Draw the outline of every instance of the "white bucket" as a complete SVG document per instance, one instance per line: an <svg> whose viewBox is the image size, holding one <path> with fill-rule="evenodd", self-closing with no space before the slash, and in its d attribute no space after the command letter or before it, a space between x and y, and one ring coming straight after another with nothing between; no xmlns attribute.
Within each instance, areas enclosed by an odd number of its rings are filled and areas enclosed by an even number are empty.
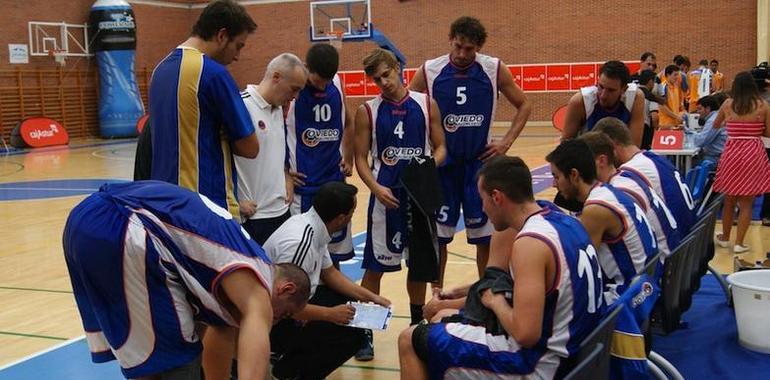
<svg viewBox="0 0 770 380"><path fill-rule="evenodd" d="M763 353L770 353L770 270L749 270L728 275L727 280L731 285L739 338L739 342L744 348Z"/></svg>

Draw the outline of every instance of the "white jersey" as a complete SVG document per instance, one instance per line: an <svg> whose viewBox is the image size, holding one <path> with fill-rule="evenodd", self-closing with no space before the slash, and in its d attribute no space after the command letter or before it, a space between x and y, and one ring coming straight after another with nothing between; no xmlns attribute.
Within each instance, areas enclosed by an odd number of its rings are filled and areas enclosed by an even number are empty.
<svg viewBox="0 0 770 380"><path fill-rule="evenodd" d="M627 170L639 174L655 191L676 218L676 224L681 236L686 236L697 220L694 209L694 203L689 188L682 181L680 173L666 158L649 151L639 151L628 161L619 167L619 170Z"/></svg>
<svg viewBox="0 0 770 380"><path fill-rule="evenodd" d="M632 196L633 200L643 209L648 220L655 234L659 251L663 253L666 257L670 255L672 250L679 244L680 239L675 218L660 196L649 186L641 180L635 179L636 173L625 171L619 171L610 178L610 184Z"/></svg>
<svg viewBox="0 0 770 380"><path fill-rule="evenodd" d="M256 85L249 85L241 94L254 126L260 149L258 157L253 159L246 158L235 155L235 160L238 177L238 200L251 200L257 204L256 211L249 219L262 219L278 217L286 213L288 209L285 179L286 136L282 107L270 105L258 92Z"/></svg>
<svg viewBox="0 0 770 380"><path fill-rule="evenodd" d="M657 252L656 237L641 207L630 196L608 184L598 183L592 187L583 208L593 205L598 205L608 209L619 218L623 226L621 233L617 236L602 236L602 243L598 248L598 258L606 279L607 297L608 304L614 302L630 283L631 279L643 269L648 259L652 258Z"/></svg>
<svg viewBox="0 0 770 380"><path fill-rule="evenodd" d="M321 270L331 267L332 263L327 246L331 239L324 223L315 210L311 208L307 212L293 216L285 222L268 238L263 247L270 260L274 263L292 263L302 268L309 276L311 287L310 297L312 297L320 281Z"/></svg>

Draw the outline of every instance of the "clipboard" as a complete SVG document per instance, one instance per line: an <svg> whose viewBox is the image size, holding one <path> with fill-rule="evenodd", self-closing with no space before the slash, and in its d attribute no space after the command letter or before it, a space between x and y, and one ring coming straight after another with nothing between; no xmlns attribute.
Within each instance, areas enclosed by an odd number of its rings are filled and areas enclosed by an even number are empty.
<svg viewBox="0 0 770 380"><path fill-rule="evenodd" d="M368 329L386 330L393 315L391 307L384 307L380 305L372 303L352 302L347 303L355 308L355 317L346 326Z"/></svg>

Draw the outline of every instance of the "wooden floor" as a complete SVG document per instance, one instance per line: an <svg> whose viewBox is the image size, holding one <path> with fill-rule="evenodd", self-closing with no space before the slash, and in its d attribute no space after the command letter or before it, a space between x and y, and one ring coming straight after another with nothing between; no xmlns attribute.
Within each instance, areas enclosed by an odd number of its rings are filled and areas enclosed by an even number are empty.
<svg viewBox="0 0 770 380"><path fill-rule="evenodd" d="M0 187L0 367L83 334L62 255L61 236L64 223L70 209L86 196L82 195L30 200L3 200L3 191ZM103 145L104 141L78 141L72 143L72 149L60 149L0 157L0 184L59 179L131 179L135 143ZM398 357L396 341L399 332L408 325L408 308L405 291L405 272L386 275L383 280L383 295L393 300L396 317L387 332L375 334L375 361L363 363L352 360L328 378L333 379L398 379ZM544 156L557 144L558 136L550 127L527 127L508 154L521 156L532 169L545 164ZM447 269L447 287L474 281L476 276L474 247L465 244L465 237L461 232L449 247L450 254ZM770 228L753 224L749 231L747 242L753 248L752 252L741 255L747 260L762 259L770 247ZM732 271L733 254L726 249L719 248L713 263L724 274ZM358 207L353 220L353 232L365 231L366 207ZM358 205L366 205L370 193L357 176L351 180L360 189ZM550 188L537 195L543 199L552 199L556 190Z"/></svg>

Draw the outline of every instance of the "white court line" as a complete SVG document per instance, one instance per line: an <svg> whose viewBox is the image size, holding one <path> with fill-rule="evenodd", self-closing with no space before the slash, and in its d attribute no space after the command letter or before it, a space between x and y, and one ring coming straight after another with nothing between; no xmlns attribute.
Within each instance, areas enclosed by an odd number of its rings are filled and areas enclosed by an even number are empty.
<svg viewBox="0 0 770 380"><path fill-rule="evenodd" d="M23 362L45 354L58 349L69 345L84 339L85 335L80 336L53 346L41 351L34 353L22 358L0 367L0 372L15 365L19 364Z"/></svg>

